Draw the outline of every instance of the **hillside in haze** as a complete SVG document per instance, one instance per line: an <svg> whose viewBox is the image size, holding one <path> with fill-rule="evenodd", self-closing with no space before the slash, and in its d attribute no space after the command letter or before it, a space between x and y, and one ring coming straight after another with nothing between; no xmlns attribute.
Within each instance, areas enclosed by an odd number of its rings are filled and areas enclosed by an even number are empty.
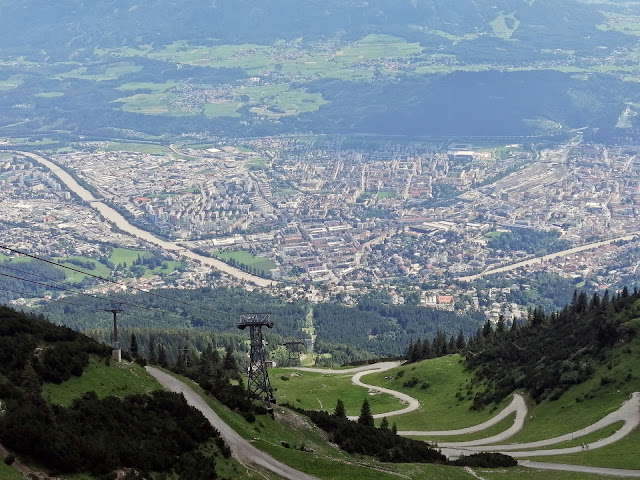
<svg viewBox="0 0 640 480"><path fill-rule="evenodd" d="M0 2L0 16L11 19L0 34L0 125L5 135L41 135L66 140L85 134L104 138L131 135L131 130L170 139L172 135L201 132L238 137L300 132L428 136L560 135L573 128L590 127L601 138L625 136L634 133L636 104L640 103L636 64L638 4L626 2L600 4L556 0L476 2L470 0L356 1L280 1L99 2L30 2L9 0ZM617 120L626 111L627 123Z"/></svg>

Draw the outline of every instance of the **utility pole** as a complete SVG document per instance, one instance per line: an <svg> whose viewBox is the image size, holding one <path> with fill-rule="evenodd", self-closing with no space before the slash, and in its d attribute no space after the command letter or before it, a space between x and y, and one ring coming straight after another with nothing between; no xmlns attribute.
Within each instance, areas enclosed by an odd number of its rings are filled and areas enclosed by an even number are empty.
<svg viewBox="0 0 640 480"><path fill-rule="evenodd" d="M270 411L273 410L272 404L276 403L268 375L265 357L262 327L273 328L273 323L270 319L270 313L246 313L239 315L239 321L237 327L242 330L249 327L250 337L250 358L248 370L248 386L247 384L248 398L251 400L262 400L266 409Z"/></svg>
<svg viewBox="0 0 640 480"><path fill-rule="evenodd" d="M121 362L121 351L118 339L117 320L117 314L123 312L123 310L119 304L114 304L109 308L104 310L107 312L111 312L113 315L113 344L112 359L118 362Z"/></svg>
<svg viewBox="0 0 640 480"><path fill-rule="evenodd" d="M297 346L305 346L306 342L301 339L289 339L282 342L288 351L288 366L300 366L300 350Z"/></svg>

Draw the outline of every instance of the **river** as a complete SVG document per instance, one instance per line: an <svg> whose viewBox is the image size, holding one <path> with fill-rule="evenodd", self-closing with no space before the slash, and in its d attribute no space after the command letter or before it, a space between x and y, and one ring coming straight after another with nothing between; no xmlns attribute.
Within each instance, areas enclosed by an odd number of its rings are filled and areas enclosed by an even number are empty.
<svg viewBox="0 0 640 480"><path fill-rule="evenodd" d="M106 220L128 234L167 250L175 252L179 255L199 262L216 269L240 280L252 283L262 287L274 285L278 282L250 274L229 265L217 259L201 255L173 242L164 240L152 234L133 225L113 208L95 198L90 192L79 184L69 173L59 166L39 155L33 153L20 151L15 153L30 158L47 168L71 191L78 195L82 200L86 202Z"/></svg>

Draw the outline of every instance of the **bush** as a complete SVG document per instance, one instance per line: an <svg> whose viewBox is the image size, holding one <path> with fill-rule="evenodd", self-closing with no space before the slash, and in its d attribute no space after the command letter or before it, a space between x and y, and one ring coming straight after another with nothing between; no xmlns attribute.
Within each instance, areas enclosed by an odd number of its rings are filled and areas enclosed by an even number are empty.
<svg viewBox="0 0 640 480"><path fill-rule="evenodd" d="M404 382L403 385L404 387L411 388L416 386L419 382L419 381L416 377L412 377L411 379Z"/></svg>
<svg viewBox="0 0 640 480"><path fill-rule="evenodd" d="M9 454L8 456L4 458L4 463L7 465L11 465L15 462L16 458L13 454Z"/></svg>
<svg viewBox="0 0 640 480"><path fill-rule="evenodd" d="M480 452L482 453L473 454L469 456L462 456L450 464L457 466L463 466L483 468L498 468L513 467L517 466L517 462L513 457L498 453Z"/></svg>

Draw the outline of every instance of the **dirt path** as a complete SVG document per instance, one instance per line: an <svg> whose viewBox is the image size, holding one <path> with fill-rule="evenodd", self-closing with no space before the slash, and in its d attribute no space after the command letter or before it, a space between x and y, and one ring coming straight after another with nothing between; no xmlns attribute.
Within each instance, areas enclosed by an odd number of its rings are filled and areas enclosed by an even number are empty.
<svg viewBox="0 0 640 480"><path fill-rule="evenodd" d="M455 430L437 431L399 431L399 435L412 436L453 436L479 432L484 430L500 422L511 414L515 412L516 416L514 423L510 428L499 434L489 438L467 442L458 442L446 444L439 443L440 447L448 445L453 446L480 445L485 444L480 442L492 443L506 440L522 429L528 410L523 397L516 393L511 403L495 416L483 423L470 427Z"/></svg>
<svg viewBox="0 0 640 480"><path fill-rule="evenodd" d="M152 375L166 388L174 392L183 394L189 404L200 410L207 419L219 432L231 449L233 457L243 464L257 466L267 470L287 480L319 480L315 477L304 473L288 466L256 448L243 438L224 422L206 403L204 399L183 382L153 367L146 367L147 371Z"/></svg>
<svg viewBox="0 0 640 480"><path fill-rule="evenodd" d="M562 471L564 471L597 474L622 478L640 478L640 470L629 470L576 465L529 461L524 461L519 463L519 465L536 469Z"/></svg>
<svg viewBox="0 0 640 480"><path fill-rule="evenodd" d="M475 448L469 443L470 449L486 451L500 451L519 458L545 455L559 455L580 452L600 448L620 440L640 425L640 392L636 392L615 411L607 415L598 421L580 430L556 437L534 442L500 445L476 444L485 446ZM554 449L529 450L578 439L620 421L624 422L623 426L611 435L607 437L584 445ZM450 446L465 446L460 444Z"/></svg>

